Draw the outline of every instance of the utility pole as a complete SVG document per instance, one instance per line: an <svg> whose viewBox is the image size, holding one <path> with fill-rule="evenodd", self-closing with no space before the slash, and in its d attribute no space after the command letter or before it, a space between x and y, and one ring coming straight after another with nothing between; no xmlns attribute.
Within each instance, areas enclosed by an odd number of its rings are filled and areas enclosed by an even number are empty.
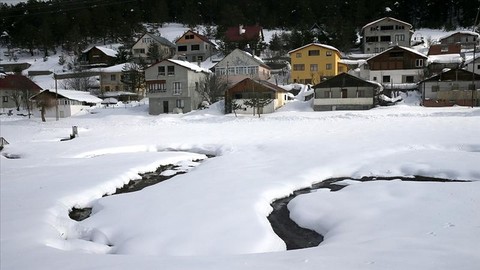
<svg viewBox="0 0 480 270"><path fill-rule="evenodd" d="M56 117L56 121L60 120L59 119L58 102L58 96L57 81L57 77L56 73L54 73L55 87L55 101Z"/></svg>

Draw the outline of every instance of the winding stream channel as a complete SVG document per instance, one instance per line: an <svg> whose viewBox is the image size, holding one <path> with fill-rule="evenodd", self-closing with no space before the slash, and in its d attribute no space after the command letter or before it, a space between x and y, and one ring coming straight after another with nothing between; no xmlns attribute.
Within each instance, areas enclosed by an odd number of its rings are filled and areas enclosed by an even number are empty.
<svg viewBox="0 0 480 270"><path fill-rule="evenodd" d="M465 180L454 180L422 176L418 176L404 177L400 176L390 177L371 177L354 178L346 177L330 178L314 184L310 187L297 190L287 197L277 199L271 203L273 210L269 216L267 217L274 231L285 243L288 250L300 249L318 246L323 240L323 236L314 231L300 227L294 221L290 219L290 213L287 206L292 199L299 195L306 194L319 189L326 188L333 192L340 190L348 185L339 182L346 180L350 180L363 182L381 180L423 181L424 182L470 182ZM138 191L146 187L160 183L169 179L179 174L187 173L188 169L173 164L160 166L154 171L140 174L141 179L133 180L126 184L122 187L117 189L115 193L103 196L111 196L125 193ZM70 218L77 221L81 221L89 217L92 212L92 208L72 208L69 214ZM189 167L197 166L201 160L193 160Z"/></svg>

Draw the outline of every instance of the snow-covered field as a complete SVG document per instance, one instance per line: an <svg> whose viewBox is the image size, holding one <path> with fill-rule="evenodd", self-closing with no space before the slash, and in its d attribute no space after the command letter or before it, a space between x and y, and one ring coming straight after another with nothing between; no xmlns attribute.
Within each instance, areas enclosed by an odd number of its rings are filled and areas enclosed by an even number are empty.
<svg viewBox="0 0 480 270"><path fill-rule="evenodd" d="M50 119L44 124L40 120L1 115L0 135L10 142L1 153L1 247L1 269L309 269L478 269L480 262L480 112L479 108L424 108L407 104L358 112L310 112L300 109L303 104L296 101L281 111L263 117L223 115L215 108L182 115L148 116L146 105L124 108L97 108L93 112L58 121ZM435 183L388 181L355 183L337 192L322 190L295 198L289 206L293 220L325 235L325 241L317 247L285 252L285 245L274 233L266 217L271 212L270 201L332 176L378 176L398 176L421 175L474 181L463 183ZM151 171L161 164L178 163L183 164L196 159L206 160L189 172L138 192L101 198L143 172ZM93 216L81 222L70 220L68 210L75 207L93 206ZM59 141L71 133L71 126L78 126L79 137L69 141ZM206 159L206 153L217 157Z"/></svg>

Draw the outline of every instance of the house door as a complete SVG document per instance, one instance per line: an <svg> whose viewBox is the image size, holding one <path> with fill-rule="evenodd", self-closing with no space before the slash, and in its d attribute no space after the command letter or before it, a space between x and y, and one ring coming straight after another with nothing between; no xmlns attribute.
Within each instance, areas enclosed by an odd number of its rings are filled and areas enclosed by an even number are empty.
<svg viewBox="0 0 480 270"><path fill-rule="evenodd" d="M342 89L341 92L341 97L343 98L347 98L347 89Z"/></svg>
<svg viewBox="0 0 480 270"><path fill-rule="evenodd" d="M163 101L163 113L167 113L169 112L169 108L168 103L170 102L166 101Z"/></svg>

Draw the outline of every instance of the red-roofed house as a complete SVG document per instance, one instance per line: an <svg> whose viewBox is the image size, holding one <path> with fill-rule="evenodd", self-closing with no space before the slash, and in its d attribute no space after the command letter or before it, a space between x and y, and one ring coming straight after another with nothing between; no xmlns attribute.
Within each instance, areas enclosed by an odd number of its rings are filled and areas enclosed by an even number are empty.
<svg viewBox="0 0 480 270"><path fill-rule="evenodd" d="M20 75L2 75L0 78L0 93L1 97L0 108L19 108L20 105L25 104L25 100L29 98L30 96L39 92L43 89L27 77Z"/></svg>
<svg viewBox="0 0 480 270"><path fill-rule="evenodd" d="M242 49L246 49L250 48L254 54L259 54L261 49L261 44L264 40L263 28L258 25L247 26L239 25L240 26L230 27L226 29L225 36L225 40L226 48L230 50L230 51L236 48Z"/></svg>

